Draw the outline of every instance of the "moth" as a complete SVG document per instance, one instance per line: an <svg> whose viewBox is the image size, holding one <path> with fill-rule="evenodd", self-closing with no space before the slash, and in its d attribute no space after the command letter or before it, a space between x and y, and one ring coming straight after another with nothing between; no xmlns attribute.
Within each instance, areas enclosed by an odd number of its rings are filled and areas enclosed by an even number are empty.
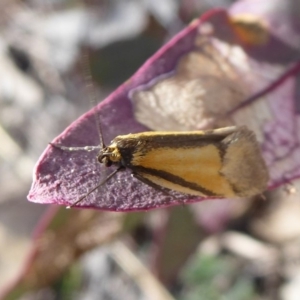
<svg viewBox="0 0 300 300"><path fill-rule="evenodd" d="M109 146L105 146L101 133L100 136L101 142L99 146L74 147L66 147L55 144L51 145L66 151L91 150L100 149L97 158L99 163L103 164L107 167L115 166L116 168L107 178L70 206L75 206L120 171L127 168L132 171L132 175L144 183L160 190L172 190L182 193L193 195L228 198L238 198L255 196L265 191L269 178L267 167L261 154L255 133L244 126L232 126L212 130L179 132L145 132L116 136Z"/></svg>

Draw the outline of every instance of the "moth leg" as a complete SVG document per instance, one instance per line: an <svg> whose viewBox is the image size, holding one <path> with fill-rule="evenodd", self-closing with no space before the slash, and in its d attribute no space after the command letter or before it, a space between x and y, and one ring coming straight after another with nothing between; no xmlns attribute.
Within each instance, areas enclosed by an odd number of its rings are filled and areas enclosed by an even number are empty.
<svg viewBox="0 0 300 300"><path fill-rule="evenodd" d="M98 150L102 147L100 145L98 146L91 146L75 147L68 147L61 145L53 143L49 143L52 147L65 151L70 151L68 152L77 151L91 151Z"/></svg>

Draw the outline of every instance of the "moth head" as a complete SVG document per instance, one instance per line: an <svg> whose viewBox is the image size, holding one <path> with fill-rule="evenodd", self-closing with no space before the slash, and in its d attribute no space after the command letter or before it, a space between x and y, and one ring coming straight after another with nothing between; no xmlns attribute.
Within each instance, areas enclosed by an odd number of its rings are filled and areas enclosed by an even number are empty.
<svg viewBox="0 0 300 300"><path fill-rule="evenodd" d="M115 144L111 144L111 145L100 150L99 154L98 155L98 161L108 167L115 163L119 163L121 160L121 155L118 149Z"/></svg>

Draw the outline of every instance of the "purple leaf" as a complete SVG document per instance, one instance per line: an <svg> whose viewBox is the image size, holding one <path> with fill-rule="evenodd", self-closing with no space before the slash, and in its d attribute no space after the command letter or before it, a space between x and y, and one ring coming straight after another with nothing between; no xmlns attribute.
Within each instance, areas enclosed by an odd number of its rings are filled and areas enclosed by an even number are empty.
<svg viewBox="0 0 300 300"><path fill-rule="evenodd" d="M150 130L188 130L220 127L234 124L245 125L254 130L261 145L270 173L270 188L299 177L300 154L298 145L297 100L294 92L300 67L296 63L296 58L299 53L298 48L288 44L280 37L279 30L266 26L263 21L268 20L268 14L244 18L237 6L232 8L230 17L224 10L212 11L191 24L163 47L152 57L125 83L94 109L90 111L74 122L59 136L52 142L69 147L99 145L99 139L94 119L96 109L100 117L106 144L118 135ZM69 152L48 146L38 162L34 172L34 179L28 199L34 202L70 205L98 184L112 172L114 168L105 168L96 161L97 151L88 152L84 151ZM117 211L143 210L184 203L199 201L203 198L177 194L173 197L149 186L132 177L129 169L121 172L83 200L78 206ZM278 47L280 51L278 55L267 55Z"/></svg>

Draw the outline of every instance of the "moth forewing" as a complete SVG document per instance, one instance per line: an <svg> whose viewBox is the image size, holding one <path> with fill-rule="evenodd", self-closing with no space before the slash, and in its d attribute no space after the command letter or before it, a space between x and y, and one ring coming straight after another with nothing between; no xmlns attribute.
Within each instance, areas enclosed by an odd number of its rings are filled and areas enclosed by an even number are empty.
<svg viewBox="0 0 300 300"><path fill-rule="evenodd" d="M214 130L183 132L147 132L117 136L109 147L112 153L120 157L120 163L125 167L130 168L137 177L161 187L192 195L223 197L240 197L253 196L261 193L265 190L268 180L268 172L264 161L261 155L254 133L245 127L236 127L232 126Z"/></svg>

